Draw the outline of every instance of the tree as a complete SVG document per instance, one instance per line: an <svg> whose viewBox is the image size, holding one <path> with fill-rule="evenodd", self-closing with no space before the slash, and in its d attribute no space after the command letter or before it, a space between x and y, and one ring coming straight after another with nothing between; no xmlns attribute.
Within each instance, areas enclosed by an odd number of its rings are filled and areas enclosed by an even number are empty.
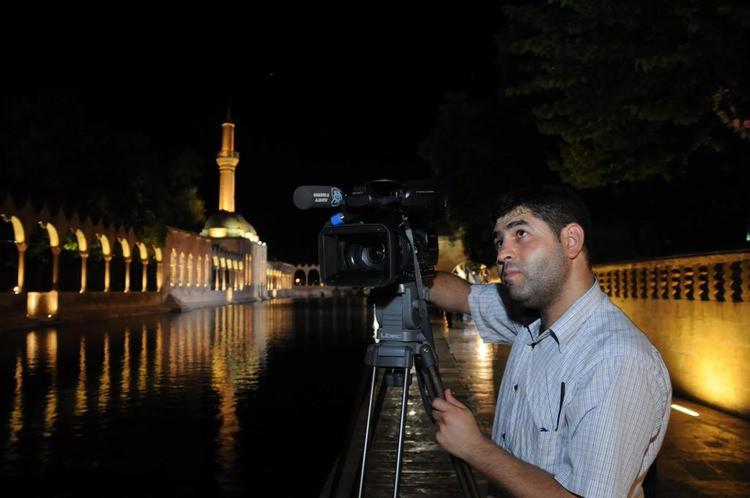
<svg viewBox="0 0 750 498"><path fill-rule="evenodd" d="M499 37L501 49L516 57L520 68L518 82L506 90L512 96L535 96L537 101L533 108L541 132L559 138L560 154L550 161L551 168L560 171L563 180L579 187L592 187L659 176L668 180L688 172L695 157L713 157L731 143L748 137L750 130L750 73L747 62L750 51L750 9L745 2L726 0L717 2L636 0L629 2L582 0L552 0L543 2L526 0L507 5L508 29Z"/></svg>
<svg viewBox="0 0 750 498"><path fill-rule="evenodd" d="M550 181L554 178L545 167L545 150L534 129L529 113L513 106L509 100L494 95L482 96L470 96L464 93L451 93L446 96L439 120L428 139L421 144L420 154L429 162L448 197L448 220L452 230L462 230L464 246L470 259L480 262L493 261L492 224L496 199L502 190L526 185L534 181Z"/></svg>
<svg viewBox="0 0 750 498"><path fill-rule="evenodd" d="M190 229L198 229L205 218L205 207L194 185L205 167L202 160L190 149L168 155L155 150L149 139L138 133L119 130L96 119L80 95L72 90L40 90L6 99L1 103L5 111L0 118L0 144L2 148L0 176L0 185L22 202L27 195L36 201L60 207L112 223L133 226L145 241L162 242L165 233L164 228L168 224Z"/></svg>

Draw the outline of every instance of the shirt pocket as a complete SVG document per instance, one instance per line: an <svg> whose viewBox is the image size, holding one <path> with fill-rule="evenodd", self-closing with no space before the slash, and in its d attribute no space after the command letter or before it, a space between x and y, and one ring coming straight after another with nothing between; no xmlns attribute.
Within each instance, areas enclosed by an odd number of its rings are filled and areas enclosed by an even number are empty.
<svg viewBox="0 0 750 498"><path fill-rule="evenodd" d="M559 465L562 455L563 439L563 435L556 431L539 431L537 437L535 465L548 472L554 475L558 472Z"/></svg>

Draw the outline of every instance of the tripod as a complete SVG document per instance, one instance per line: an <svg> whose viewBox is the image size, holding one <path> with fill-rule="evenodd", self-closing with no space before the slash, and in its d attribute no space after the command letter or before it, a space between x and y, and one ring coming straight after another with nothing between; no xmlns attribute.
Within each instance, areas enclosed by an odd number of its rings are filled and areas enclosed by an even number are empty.
<svg viewBox="0 0 750 498"><path fill-rule="evenodd" d="M378 369L385 369L383 386L396 387L400 384L402 389L393 498L398 498L408 398L412 366L416 367L417 378L422 402L428 416L432 418L431 399L444 396L442 381L438 372L437 359L432 345L433 337L424 299L417 296L423 294L416 283L399 284L396 292L373 291L370 298L374 301L377 322L380 326L377 331L376 343L369 346L364 361L371 369L368 409L361 465L358 497L363 498L368 448L371 441L371 430L375 421L374 410L376 406L382 406L382 399L385 395L385 388L380 388L379 399L375 401L375 385ZM478 497L479 493L470 468L467 463L451 455L451 459L461 488L465 497Z"/></svg>

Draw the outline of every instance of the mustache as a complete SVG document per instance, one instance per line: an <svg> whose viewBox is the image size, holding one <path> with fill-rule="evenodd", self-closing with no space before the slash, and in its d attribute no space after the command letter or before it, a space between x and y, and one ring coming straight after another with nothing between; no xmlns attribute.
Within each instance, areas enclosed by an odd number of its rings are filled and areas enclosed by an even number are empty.
<svg viewBox="0 0 750 498"><path fill-rule="evenodd" d="M509 271L520 271L520 268L514 263L498 263L497 267L499 267L501 273L505 273Z"/></svg>

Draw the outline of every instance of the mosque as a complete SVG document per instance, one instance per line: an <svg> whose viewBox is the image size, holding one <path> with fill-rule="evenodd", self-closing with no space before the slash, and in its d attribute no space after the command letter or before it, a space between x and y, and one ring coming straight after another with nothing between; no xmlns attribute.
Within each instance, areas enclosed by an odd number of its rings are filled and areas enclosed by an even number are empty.
<svg viewBox="0 0 750 498"><path fill-rule="evenodd" d="M286 294L293 284L295 265L267 261L267 247L254 228L235 208L235 173L239 163L239 153L234 148L235 125L228 121L222 124L221 147L216 158L219 171L219 210L210 216L199 234L168 226L163 245L143 242L132 228L109 225L73 214L69 216L61 209L53 213L46 206L35 210L30 201L18 206L10 195L0 202L1 237L11 243L3 244L0 256L4 266L0 280L0 315L20 325L29 320L51 320L75 316L109 316L156 309L188 309L234 303L259 301Z"/></svg>

